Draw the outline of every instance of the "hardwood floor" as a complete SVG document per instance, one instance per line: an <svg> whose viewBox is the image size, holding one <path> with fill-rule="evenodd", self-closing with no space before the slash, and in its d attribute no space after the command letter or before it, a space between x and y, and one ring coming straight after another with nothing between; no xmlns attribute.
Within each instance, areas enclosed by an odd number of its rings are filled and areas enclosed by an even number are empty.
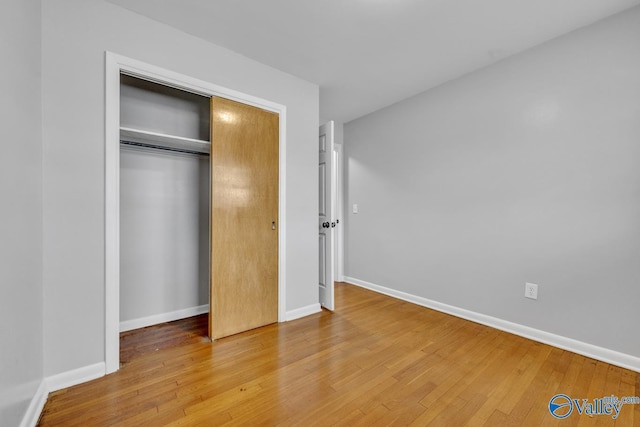
<svg viewBox="0 0 640 427"><path fill-rule="evenodd" d="M128 363L135 358L157 351L165 349L194 343L205 342L210 342L207 335L208 327L208 314L201 315L177 321L165 323L144 328L124 332L120 334L120 361L121 365Z"/></svg>
<svg viewBox="0 0 640 427"><path fill-rule="evenodd" d="M50 394L39 424L43 426L159 426L272 425L295 426L361 425L472 426L573 426L594 425L640 426L640 405L624 405L616 421L607 415L579 415L576 410L565 420L557 420L550 415L548 408L550 398L559 392L578 399L613 396L640 396L640 374L349 285L336 283L336 313L324 312L294 321L268 326L210 343L190 331L168 334L166 349L156 330L149 328L151 338L142 333L123 335L123 343L132 350L121 370L106 377Z"/></svg>

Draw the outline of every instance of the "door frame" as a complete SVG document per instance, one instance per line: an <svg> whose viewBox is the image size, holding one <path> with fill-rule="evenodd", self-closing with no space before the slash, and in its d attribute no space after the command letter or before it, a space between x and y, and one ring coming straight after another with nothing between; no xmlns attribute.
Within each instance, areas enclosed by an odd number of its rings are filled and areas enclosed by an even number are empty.
<svg viewBox="0 0 640 427"><path fill-rule="evenodd" d="M219 96L279 114L279 189L278 236L278 322L284 322L286 318L286 174L286 106L281 104L250 95L127 57L106 51L105 56L105 290L105 374L119 370L120 252L120 74L122 73L169 86L208 97Z"/></svg>
<svg viewBox="0 0 640 427"><path fill-rule="evenodd" d="M336 174L335 197L335 206L336 218L341 221L336 229L335 242L335 258L334 281L343 282L344 280L344 216L343 197L344 181L344 170L343 165L344 151L342 142L334 142L334 150L338 155L338 160L334 162ZM335 128L334 130L334 139L335 137Z"/></svg>

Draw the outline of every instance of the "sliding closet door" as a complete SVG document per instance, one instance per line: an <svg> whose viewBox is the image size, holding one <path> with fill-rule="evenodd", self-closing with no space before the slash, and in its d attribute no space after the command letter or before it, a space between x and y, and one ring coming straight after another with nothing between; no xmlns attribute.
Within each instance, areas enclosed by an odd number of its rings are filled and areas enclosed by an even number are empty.
<svg viewBox="0 0 640 427"><path fill-rule="evenodd" d="M211 98L211 279L209 331L212 340L276 322L278 317L278 211L279 119L278 114L222 98Z"/></svg>

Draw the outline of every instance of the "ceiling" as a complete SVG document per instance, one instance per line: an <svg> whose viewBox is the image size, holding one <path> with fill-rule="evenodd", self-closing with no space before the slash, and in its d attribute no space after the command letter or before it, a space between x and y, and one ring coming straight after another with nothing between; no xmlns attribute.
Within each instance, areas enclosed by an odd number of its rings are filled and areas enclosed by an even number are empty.
<svg viewBox="0 0 640 427"><path fill-rule="evenodd" d="M568 32L639 4L639 0L302 0L107 0L113 3L211 42L320 86L320 119L347 122Z"/></svg>

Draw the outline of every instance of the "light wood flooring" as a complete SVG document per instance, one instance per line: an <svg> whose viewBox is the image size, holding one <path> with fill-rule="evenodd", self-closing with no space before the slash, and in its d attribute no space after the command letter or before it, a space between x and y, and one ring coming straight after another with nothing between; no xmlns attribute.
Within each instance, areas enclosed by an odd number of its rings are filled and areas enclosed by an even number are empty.
<svg viewBox="0 0 640 427"><path fill-rule="evenodd" d="M181 426L202 425L365 426L388 425L444 426L572 426L593 425L640 426L640 405L623 405L619 417L578 415L576 411L564 420L555 420L548 411L549 399L559 392L579 399L609 396L640 396L640 374L349 285L337 283L336 288L336 311L321 313L290 322L268 326L210 343L203 336L202 317L122 334L123 366L118 372L90 382L52 393L43 411L39 426Z"/></svg>
<svg viewBox="0 0 640 427"><path fill-rule="evenodd" d="M207 336L208 326L208 314L201 315L177 321L165 323L144 328L124 332L120 334L120 360L121 366L137 358L157 351L189 344L205 342L210 342Z"/></svg>

